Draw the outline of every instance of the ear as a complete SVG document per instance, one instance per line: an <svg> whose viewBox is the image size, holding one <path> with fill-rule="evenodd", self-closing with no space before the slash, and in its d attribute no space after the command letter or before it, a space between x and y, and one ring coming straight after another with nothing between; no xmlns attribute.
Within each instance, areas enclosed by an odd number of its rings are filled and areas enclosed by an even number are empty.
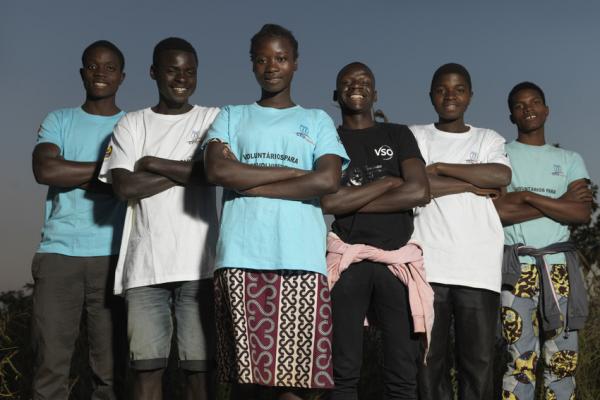
<svg viewBox="0 0 600 400"><path fill-rule="evenodd" d="M545 108L546 108L545 114L546 118L549 116L550 110L548 106L546 104Z"/></svg>
<svg viewBox="0 0 600 400"><path fill-rule="evenodd" d="M150 68L150 76L152 80L156 80L156 73L154 65L151 65Z"/></svg>
<svg viewBox="0 0 600 400"><path fill-rule="evenodd" d="M297 71L298 65L298 58L297 56L294 60L294 65L293 70L296 71Z"/></svg>
<svg viewBox="0 0 600 400"><path fill-rule="evenodd" d="M124 72L121 73L121 78L119 84L119 85L122 84L125 79L126 75L126 73Z"/></svg>
<svg viewBox="0 0 600 400"><path fill-rule="evenodd" d="M83 67L79 69L79 73L82 80L84 79L84 69Z"/></svg>
<svg viewBox="0 0 600 400"><path fill-rule="evenodd" d="M509 119L513 125L514 124L515 124L514 118L512 114L509 115Z"/></svg>
<svg viewBox="0 0 600 400"><path fill-rule="evenodd" d="M335 90L333 92L333 100L334 102L338 102L338 92L339 91Z"/></svg>
<svg viewBox="0 0 600 400"><path fill-rule="evenodd" d="M378 101L378 94L377 90L374 90L373 100L373 104L374 103Z"/></svg>

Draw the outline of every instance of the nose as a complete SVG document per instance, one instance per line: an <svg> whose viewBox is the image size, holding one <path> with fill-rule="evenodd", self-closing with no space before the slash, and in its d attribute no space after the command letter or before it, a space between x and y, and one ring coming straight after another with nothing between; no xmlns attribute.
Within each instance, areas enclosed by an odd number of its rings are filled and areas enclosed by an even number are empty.
<svg viewBox="0 0 600 400"><path fill-rule="evenodd" d="M266 65L266 71L269 72L277 71L279 69L278 66L277 61L276 63L274 59L268 59Z"/></svg>

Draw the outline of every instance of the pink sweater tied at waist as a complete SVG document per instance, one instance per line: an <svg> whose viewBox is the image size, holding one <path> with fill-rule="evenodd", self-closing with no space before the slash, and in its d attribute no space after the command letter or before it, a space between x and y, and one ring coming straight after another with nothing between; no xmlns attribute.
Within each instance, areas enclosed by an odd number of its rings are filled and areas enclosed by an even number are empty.
<svg viewBox="0 0 600 400"><path fill-rule="evenodd" d="M414 243L410 243L396 250L387 251L372 246L361 244L348 244L344 242L334 233L330 232L327 238L327 258L328 280L330 290L340 277L341 273L345 271L351 264L365 260L386 264L391 272L407 286L409 302L415 333L426 333L426 348L429 348L434 317L434 293L426 278L421 247Z"/></svg>

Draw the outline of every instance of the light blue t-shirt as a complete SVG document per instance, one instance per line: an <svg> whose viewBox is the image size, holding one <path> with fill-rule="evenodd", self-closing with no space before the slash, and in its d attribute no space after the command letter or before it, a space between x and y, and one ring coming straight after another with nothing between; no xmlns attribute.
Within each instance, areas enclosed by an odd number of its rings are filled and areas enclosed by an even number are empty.
<svg viewBox="0 0 600 400"><path fill-rule="evenodd" d="M46 197L44 225L41 232L42 238L37 253L56 253L71 256L91 257L117 254L120 246L126 203L119 201L112 195L96 193L77 188L67 189L50 186ZM49 113L42 123L38 132L37 144L50 142L60 148L60 154L65 160L85 162L98 161L103 158L111 134L115 125L125 113L121 112L113 116L101 116L89 114L79 107L57 110Z"/></svg>
<svg viewBox="0 0 600 400"><path fill-rule="evenodd" d="M540 146L528 145L514 141L505 146L512 166L512 181L507 188L508 192L523 191L529 191L553 198L560 198L567 190L569 183L581 179L590 179L582 158L579 154L547 144ZM549 217L543 217L521 223L508 226L504 228L505 236L505 243L509 245L520 243L537 248L541 248L555 243L569 240L570 234L568 225L559 223ZM564 253L545 256L547 264L560 264L565 262ZM524 256L520 257L521 263L535 263L533 258Z"/></svg>
<svg viewBox="0 0 600 400"><path fill-rule="evenodd" d="M220 236L217 245L216 266L268 270L304 270L326 274L325 254L327 230L318 199L307 201L298 201L245 196L230 190L224 189ZM304 108L297 106L285 109L266 108L255 103L250 105L228 106L223 108L208 132L205 142L215 139L228 143L235 156L243 163L262 166L289 167L306 170L313 170L317 159L326 154L339 155L344 161L344 169L348 162L348 158L331 119L324 111Z"/></svg>

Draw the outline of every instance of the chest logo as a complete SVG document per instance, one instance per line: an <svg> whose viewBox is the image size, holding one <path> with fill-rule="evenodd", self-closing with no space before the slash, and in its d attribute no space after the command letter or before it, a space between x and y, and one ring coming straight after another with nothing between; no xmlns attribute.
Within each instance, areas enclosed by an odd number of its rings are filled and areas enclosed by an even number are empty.
<svg viewBox="0 0 600 400"><path fill-rule="evenodd" d="M468 158L466 160L467 163L471 164L475 164L479 163L478 157L478 153L473 151L472 150L469 154Z"/></svg>
<svg viewBox="0 0 600 400"><path fill-rule="evenodd" d="M200 130L192 130L188 144L193 145L191 144L196 144L200 143L202 139Z"/></svg>
<svg viewBox="0 0 600 400"><path fill-rule="evenodd" d="M389 160L393 157L394 153L392 149L387 145L383 145L377 149L374 149L375 155L383 159L384 160Z"/></svg>
<svg viewBox="0 0 600 400"><path fill-rule="evenodd" d="M555 176L563 176L565 175L562 169L562 166L557 164L554 164L553 166L553 170L552 175Z"/></svg>
<svg viewBox="0 0 600 400"><path fill-rule="evenodd" d="M300 124L298 130L295 134L299 137L303 139L312 145L315 145L314 141L310 138L309 134L309 130L307 126Z"/></svg>

